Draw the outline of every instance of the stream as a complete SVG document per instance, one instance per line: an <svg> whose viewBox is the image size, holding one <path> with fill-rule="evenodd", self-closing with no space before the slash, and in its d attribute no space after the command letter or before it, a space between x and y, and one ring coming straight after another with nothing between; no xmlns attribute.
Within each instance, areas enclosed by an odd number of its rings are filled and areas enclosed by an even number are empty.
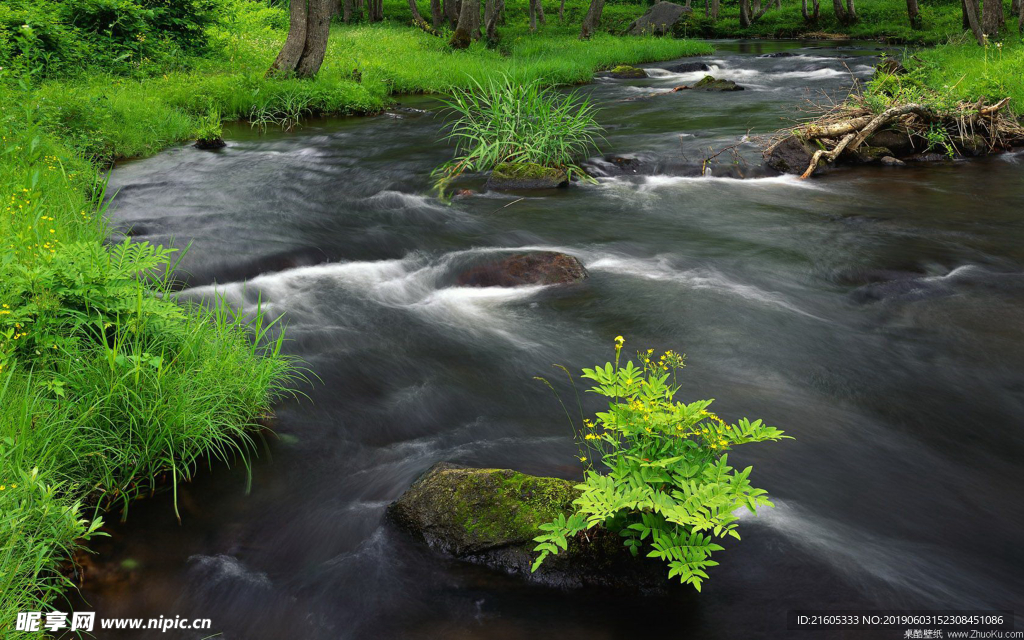
<svg viewBox="0 0 1024 640"><path fill-rule="evenodd" d="M822 98L843 99L853 79L866 80L881 51L876 44L718 41L709 72L747 87L734 93L670 91L705 74L666 72L671 62L651 63L645 80L600 79L580 89L599 105L608 153L634 154L655 170L537 194L478 194L445 204L431 194L430 170L451 157L451 148L438 142L444 120L433 97L402 97L402 106L378 116L312 120L295 131L260 134L241 124L227 131L228 147L215 153L184 147L118 166L111 176L112 228L155 243L193 244L182 263L189 285L182 298L203 302L220 293L239 309L285 315L287 350L305 361L312 382L278 407L274 431L253 466L250 492L244 468L207 470L179 490L180 526L167 494L132 505L128 520L92 546L112 579L87 581L77 608L103 616L212 618L213 632L96 631L97 638L219 638L238 640L373 638L626 638L657 631L675 638L863 638L871 632L786 630L787 611L799 609L1017 609L1017 629L1024 628L1024 553L1021 549L1024 427L1024 153L926 166L850 168L804 182L790 175L736 179L725 161L704 177L672 171L752 135L778 130ZM737 448L729 457L733 466L753 465L752 482L769 490L777 507L742 517L742 542L729 541L701 594L686 588L655 597L553 590L433 554L382 523L384 509L433 463L442 460L571 478L581 475L569 426L552 392L533 378L545 375L564 394L573 394L554 364L576 370L609 360L619 333L627 354L649 347L686 353L682 399L712 398L723 418L761 417L796 439ZM474 264L524 250L558 250L580 257L591 277L570 287L473 288L456 286L457 274ZM757 148L748 141L736 151L756 165ZM797 56L758 57L781 50Z"/></svg>

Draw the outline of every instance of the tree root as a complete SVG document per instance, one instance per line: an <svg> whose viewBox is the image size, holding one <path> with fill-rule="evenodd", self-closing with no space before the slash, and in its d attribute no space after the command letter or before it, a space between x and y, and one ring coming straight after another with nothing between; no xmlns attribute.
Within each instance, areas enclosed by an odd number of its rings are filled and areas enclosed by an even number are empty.
<svg viewBox="0 0 1024 640"><path fill-rule="evenodd" d="M941 113L926 105L919 103L894 104L879 114L873 114L862 98L854 97L819 118L775 138L765 151L766 155L771 154L780 143L792 134L805 141L813 141L821 147L813 153L808 166L800 178L807 179L824 163L833 163L844 154L852 154L874 134L885 128L894 129L904 134L928 140L932 147L947 150L950 154L962 152L954 144L955 140L966 141L983 140L990 150L1024 143L1024 126L1019 119L1005 110L1010 101L1009 97L987 106L982 100L975 103L961 103L955 108ZM940 142L933 142L938 135Z"/></svg>

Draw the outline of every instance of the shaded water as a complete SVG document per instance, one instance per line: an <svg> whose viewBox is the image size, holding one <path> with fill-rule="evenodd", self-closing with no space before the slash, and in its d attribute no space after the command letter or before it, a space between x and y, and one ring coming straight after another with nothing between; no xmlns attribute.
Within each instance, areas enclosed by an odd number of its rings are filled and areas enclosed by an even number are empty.
<svg viewBox="0 0 1024 640"><path fill-rule="evenodd" d="M255 464L251 495L242 470L208 472L179 491L184 523L177 525L167 496L133 506L130 521L95 546L109 564L138 563L127 581L86 584L87 609L108 617L211 617L222 638L523 638L538 634L572 638L625 638L640 630L697 638L866 637L852 632L785 632L787 610L801 608L1013 608L1024 597L1024 554L1020 549L1024 395L1024 158L1012 155L936 167L860 168L805 182L787 176L745 180L665 174L601 179L599 184L528 196L486 194L442 204L429 195L429 171L451 155L438 141L437 103L417 98L407 108L374 117L312 122L295 133L258 136L239 127L219 153L183 148L119 167L112 176L114 225L152 242L194 243L183 264L191 274L186 298L204 300L219 291L240 307L286 314L290 352L303 357L320 381L305 390L310 399L282 403L269 453ZM685 398L713 397L723 417L763 417L797 440L738 449L729 457L776 497L777 508L745 521L742 542L728 545L703 592L644 598L554 591L434 556L381 525L384 507L439 459L577 478L570 432L553 397L532 376L554 374L553 362L577 369L607 360L615 334L625 334L628 348L674 348L689 356L683 378ZM601 80L586 88L601 105L609 152L640 154L670 167L699 161L707 152L777 128L822 92L842 98L854 77L867 78L878 51L782 43L720 43L711 73L746 85L746 92L657 94L704 75L657 72L642 81ZM477 261L528 248L558 249L580 257L592 277L572 288L473 289L455 286L457 273ZM201 637L209 634L118 633L109 637ZM758 59L757 53L790 48L798 57Z"/></svg>

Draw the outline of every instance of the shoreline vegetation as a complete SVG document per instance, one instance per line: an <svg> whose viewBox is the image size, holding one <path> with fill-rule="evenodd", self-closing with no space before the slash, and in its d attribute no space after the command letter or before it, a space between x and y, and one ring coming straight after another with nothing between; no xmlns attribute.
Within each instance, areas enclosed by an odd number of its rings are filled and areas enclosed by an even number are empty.
<svg viewBox="0 0 1024 640"><path fill-rule="evenodd" d="M507 3L504 24L489 20L484 37L454 51L448 28L439 38L419 15L431 15L434 6L390 0L369 2L370 13L383 20L330 25L323 66L313 79L265 74L287 40L289 9L280 0L112 0L80 1L12 0L0 6L0 336L0 633L6 638L29 637L12 631L17 612L51 609L74 583L60 573L60 566L92 536L101 535L102 509L127 510L132 498L190 478L200 463L247 461L259 419L303 380L297 363L282 353L283 330L260 317L237 317L221 300L206 308L177 304L173 268L181 253L143 243L108 243L103 172L115 160L146 156L188 140L216 146L223 120L244 120L261 130L274 125L290 129L309 116L380 112L402 93L445 93L497 78L546 86L584 83L600 70L714 52L700 37L809 37L831 35L940 46L906 55L907 74L868 87L866 108L876 114L900 101L927 99L932 108L1002 103L1001 116L1018 121L1024 101L1024 49L1013 27L1020 1L1005 2L1004 41L977 46L963 23L961 3L944 0L920 8L915 19L901 0L860 0L856 18L822 9L812 21L794 0L751 8L749 0L712 1L718 20L709 20L700 6L667 37L619 36L648 6L617 1L605 5L597 31L581 41L579 24L593 24L588 2Z"/></svg>

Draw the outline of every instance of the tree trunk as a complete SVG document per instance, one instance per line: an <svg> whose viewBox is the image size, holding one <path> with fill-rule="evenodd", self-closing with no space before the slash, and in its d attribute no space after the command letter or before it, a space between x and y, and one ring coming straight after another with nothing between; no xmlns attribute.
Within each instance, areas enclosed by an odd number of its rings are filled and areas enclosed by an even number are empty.
<svg viewBox="0 0 1024 640"><path fill-rule="evenodd" d="M473 40L478 40L482 37L481 28L482 24L479 0L477 0L476 8L472 15L472 25L473 27L471 32Z"/></svg>
<svg viewBox="0 0 1024 640"><path fill-rule="evenodd" d="M537 14L538 20L541 25L545 25L546 21L544 13L543 4L542 0L536 0L537 8Z"/></svg>
<svg viewBox="0 0 1024 640"><path fill-rule="evenodd" d="M720 11L720 0L711 0L711 15L712 21L717 21Z"/></svg>
<svg viewBox="0 0 1024 640"><path fill-rule="evenodd" d="M811 0L811 10L809 13L807 0L802 0L802 4L801 9L804 20L810 24L815 24L818 22L820 13L820 4L819 0Z"/></svg>
<svg viewBox="0 0 1024 640"><path fill-rule="evenodd" d="M843 4L843 0L833 0L833 6L836 19L842 26L848 24L848 18L846 10Z"/></svg>
<svg viewBox="0 0 1024 640"><path fill-rule="evenodd" d="M319 70L323 62L328 42L331 20L334 10L332 0L309 0L307 16L306 38L303 52L297 64L295 72L298 77L306 78L315 76Z"/></svg>
<svg viewBox="0 0 1024 640"><path fill-rule="evenodd" d="M432 25L435 31L438 31L441 27L443 19L443 12L441 2L440 0L430 0L431 15L432 21Z"/></svg>
<svg viewBox="0 0 1024 640"><path fill-rule="evenodd" d="M451 27L454 29L458 21L459 12L456 4L456 0L442 0L442 11L445 18Z"/></svg>
<svg viewBox="0 0 1024 640"><path fill-rule="evenodd" d="M560 0L559 10L558 15L558 19L560 24L564 22L564 14L565 0Z"/></svg>
<svg viewBox="0 0 1024 640"><path fill-rule="evenodd" d="M979 11L979 0L964 0L964 10L967 16L969 26L979 45L984 46L985 42L984 32L983 32L978 15Z"/></svg>
<svg viewBox="0 0 1024 640"><path fill-rule="evenodd" d="M740 0L740 6L739 23L741 28L747 28L751 26L751 15L750 0Z"/></svg>
<svg viewBox="0 0 1024 640"><path fill-rule="evenodd" d="M1018 0L1018 11L1019 15L1018 20L1018 31L1020 35L1024 36L1024 1Z"/></svg>
<svg viewBox="0 0 1024 640"><path fill-rule="evenodd" d="M982 27L984 32L991 38L998 38L1004 18L1002 0L984 0L982 8Z"/></svg>
<svg viewBox="0 0 1024 640"><path fill-rule="evenodd" d="M408 0L408 4L412 15L413 24L422 29L429 32L432 30L423 18L418 9L416 0Z"/></svg>
<svg viewBox="0 0 1024 640"><path fill-rule="evenodd" d="M919 11L918 0L907 0L907 8L909 21L912 28L916 30L921 29L921 21Z"/></svg>
<svg viewBox="0 0 1024 640"><path fill-rule="evenodd" d="M537 26L537 15L536 6L537 0L528 0L529 29L531 33L535 33Z"/></svg>
<svg viewBox="0 0 1024 640"><path fill-rule="evenodd" d="M461 7L459 14L458 22L449 44L453 49L465 49L470 45L474 31L479 21L479 0L462 0ZM473 18L475 13L476 19Z"/></svg>
<svg viewBox="0 0 1024 640"><path fill-rule="evenodd" d="M849 25L854 24L858 20L855 7L855 0L846 0L847 24Z"/></svg>
<svg viewBox="0 0 1024 640"><path fill-rule="evenodd" d="M361 21L363 18L364 0L354 0L354 13L355 19Z"/></svg>
<svg viewBox="0 0 1024 640"><path fill-rule="evenodd" d="M343 22L348 25L351 22L353 10L353 0L343 0L342 4Z"/></svg>
<svg viewBox="0 0 1024 640"><path fill-rule="evenodd" d="M605 0L591 0L588 11L583 21L581 30L580 39L588 39L593 35L600 23L601 15Z"/></svg>
<svg viewBox="0 0 1024 640"><path fill-rule="evenodd" d="M291 0L289 10L289 30L284 45L267 73L268 76L295 71L297 65L305 46L307 29L307 0Z"/></svg>
<svg viewBox="0 0 1024 640"><path fill-rule="evenodd" d="M487 0L485 11L485 28L486 38L489 46L496 44L498 40L496 29L497 24L504 7L504 0Z"/></svg>

